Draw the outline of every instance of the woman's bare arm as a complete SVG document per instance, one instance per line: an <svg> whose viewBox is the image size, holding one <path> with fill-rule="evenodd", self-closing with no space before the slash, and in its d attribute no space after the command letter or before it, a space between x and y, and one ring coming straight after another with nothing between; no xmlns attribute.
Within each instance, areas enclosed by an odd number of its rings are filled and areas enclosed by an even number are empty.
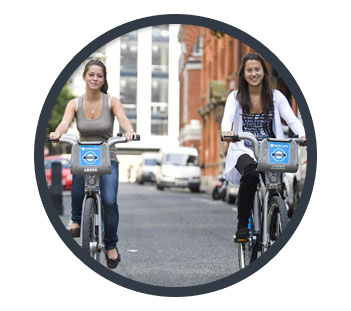
<svg viewBox="0 0 351 311"><path fill-rule="evenodd" d="M123 107L121 103L117 98L113 97L112 96L111 103L111 110L116 117L120 125L123 129L125 131L125 135L128 141L131 141L136 135L133 128L132 124L128 118L127 117Z"/></svg>
<svg viewBox="0 0 351 311"><path fill-rule="evenodd" d="M57 127L55 131L50 133L50 139L59 139L61 135L67 132L74 118L76 112L75 101L76 100L70 100L66 106L64 114L62 120Z"/></svg>

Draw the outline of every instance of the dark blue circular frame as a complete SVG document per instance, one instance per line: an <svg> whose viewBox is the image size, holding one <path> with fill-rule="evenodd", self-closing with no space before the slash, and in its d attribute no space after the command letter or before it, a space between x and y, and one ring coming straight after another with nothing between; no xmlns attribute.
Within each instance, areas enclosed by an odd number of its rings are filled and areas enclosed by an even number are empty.
<svg viewBox="0 0 351 311"><path fill-rule="evenodd" d="M132 290L153 295L175 297L199 295L222 289L241 281L257 271L270 261L286 244L297 228L306 210L312 191L316 172L317 156L316 138L312 119L305 99L296 81L285 66L267 47L246 33L230 25L208 18L198 16L177 14L146 17L127 23L110 30L94 40L80 51L67 65L62 71L53 85L45 101L38 123L35 142L35 169L38 187L45 210L53 226L64 242L81 261L103 277L119 285ZM186 287L166 287L149 285L126 278L108 269L86 254L70 236L61 221L53 205L46 181L43 163L44 159L43 151L47 124L55 102L63 86L77 68L94 52L111 41L125 34L138 29L163 24L185 24L201 26L222 32L235 38L249 46L259 53L270 63L283 79L293 95L298 105L303 120L308 142L308 168L303 191L298 207L285 231L276 243L264 254L248 267L220 280L205 284Z"/></svg>

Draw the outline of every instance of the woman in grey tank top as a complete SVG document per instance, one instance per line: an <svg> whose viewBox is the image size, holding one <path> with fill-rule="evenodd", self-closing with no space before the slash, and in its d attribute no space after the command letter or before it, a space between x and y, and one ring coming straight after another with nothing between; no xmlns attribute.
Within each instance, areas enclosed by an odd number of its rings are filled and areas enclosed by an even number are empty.
<svg viewBox="0 0 351 311"><path fill-rule="evenodd" d="M116 97L110 97L107 93L108 85L106 77L106 67L100 60L90 60L86 65L83 75L83 79L86 85L86 93L77 99L70 100L66 107L64 115L61 122L54 132L50 133L50 139L58 139L62 134L67 132L74 118L76 118L77 126L80 136L80 140L85 141L107 141L113 134L114 116L118 119L120 125L125 131L126 140L130 141L135 138L136 134L131 123L128 119L121 103ZM101 193L105 216L105 243L107 264L110 269L116 268L120 259L120 255L117 248L118 237L117 232L119 217L117 201L118 185L118 164L115 149L111 149L111 174L101 176L100 183ZM80 230L82 206L84 195L84 177L79 175L74 175L72 182L72 225L66 228L73 237L78 237L80 234Z"/></svg>

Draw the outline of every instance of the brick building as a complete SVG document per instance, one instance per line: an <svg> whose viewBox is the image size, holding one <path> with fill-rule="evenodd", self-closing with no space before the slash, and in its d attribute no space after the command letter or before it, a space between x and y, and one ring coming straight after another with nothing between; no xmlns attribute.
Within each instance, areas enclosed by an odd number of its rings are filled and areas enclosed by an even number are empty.
<svg viewBox="0 0 351 311"><path fill-rule="evenodd" d="M193 146L199 150L199 161L202 168L202 185L212 186L218 174L221 170L227 144L220 141L220 127L226 99L229 93L237 87L238 74L243 56L249 52L256 52L248 46L232 37L207 28L190 25L181 25L179 30L178 39L182 46L182 54L179 65L180 95L180 145ZM282 91L291 103L293 110L297 112L296 104L289 90L276 71L267 63L270 73L271 80L274 87Z"/></svg>
<svg viewBox="0 0 351 311"><path fill-rule="evenodd" d="M179 139L180 145L187 146L193 146L200 150L201 132L201 120L200 116L196 111L201 108L201 88L202 64L202 48L201 44L202 40L202 34L205 30L205 28L191 25L181 25L179 30L178 39L181 44L182 53L179 63L180 99L179 114Z"/></svg>

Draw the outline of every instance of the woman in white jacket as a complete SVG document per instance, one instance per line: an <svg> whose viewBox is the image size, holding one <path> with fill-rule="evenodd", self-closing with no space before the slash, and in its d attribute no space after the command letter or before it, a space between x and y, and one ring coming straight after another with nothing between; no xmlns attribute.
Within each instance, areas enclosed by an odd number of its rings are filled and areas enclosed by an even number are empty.
<svg viewBox="0 0 351 311"><path fill-rule="evenodd" d="M221 126L222 136L225 140L224 136L231 136L243 132L251 132L259 142L268 137L284 138L283 127L282 129L281 118L284 119L293 132L301 138L305 138L305 132L302 125L293 112L287 100L281 92L271 89L269 83L268 71L263 58L259 54L249 53L244 58L239 72L238 83L238 89L230 93L227 99ZM235 143L231 142L229 146L227 156L225 168L225 178L234 184L240 184L238 198L238 224L236 234L237 238L246 238L249 236L248 227L248 221L253 204L254 196L259 179L259 175L256 169L256 163L252 148L251 143L247 141L241 141Z"/></svg>

